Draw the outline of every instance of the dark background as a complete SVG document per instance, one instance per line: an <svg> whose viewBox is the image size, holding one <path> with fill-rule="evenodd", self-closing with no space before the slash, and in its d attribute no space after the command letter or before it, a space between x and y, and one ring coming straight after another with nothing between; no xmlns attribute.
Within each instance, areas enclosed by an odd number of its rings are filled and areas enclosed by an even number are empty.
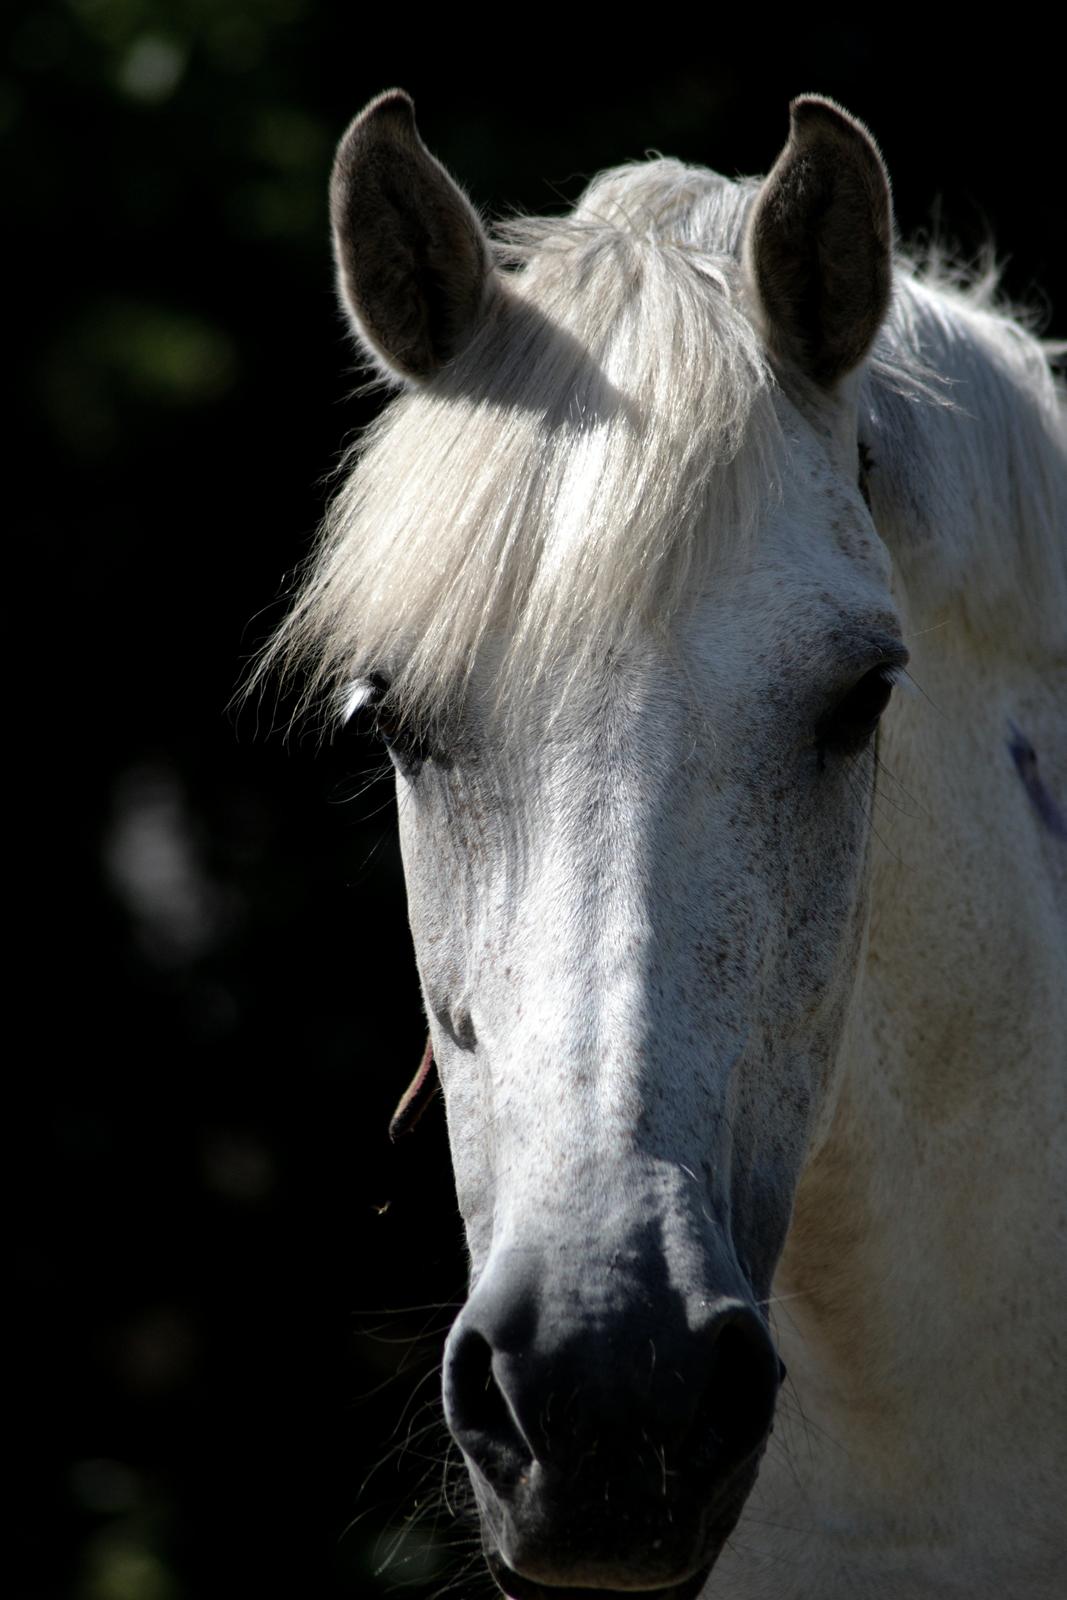
<svg viewBox="0 0 1067 1600"><path fill-rule="evenodd" d="M384 1134L392 1106L418 1059L423 1032L387 783L374 750L270 733L271 714L227 709L247 663L281 612L284 581L308 546L340 447L369 416L334 305L324 200L333 143L365 98L397 81L415 93L424 136L487 211L558 209L598 168L654 148L733 173L766 170L785 136L787 99L805 89L832 94L871 124L888 159L904 236L935 223L971 255L991 235L1005 259L1010 294L1047 310L1063 289L1062 110L1045 96L1041 40L948 50L862 28L682 25L645 13L609 58L553 23L542 32L503 13L427 33L412 13L387 40L362 7L319 0L60 0L9 8L0 111L8 220L6 348L16 408L8 467L9 537L28 576L13 584L8 615L28 633L12 656L44 757L20 761L34 830L8 841L29 868L36 974L25 982L26 1025L10 1066L14 1392L20 1596L110 1600L383 1594L408 1581L436 1591L463 1571L471 1540L440 1501L443 1453L433 1371L465 1271L439 1107L394 1151Z"/></svg>

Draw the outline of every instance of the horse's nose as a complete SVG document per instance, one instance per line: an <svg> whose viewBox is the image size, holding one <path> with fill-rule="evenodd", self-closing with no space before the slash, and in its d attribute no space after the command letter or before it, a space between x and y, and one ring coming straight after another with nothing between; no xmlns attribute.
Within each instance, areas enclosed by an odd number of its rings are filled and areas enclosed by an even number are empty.
<svg viewBox="0 0 1067 1600"><path fill-rule="evenodd" d="M712 1498L760 1448L770 1428L782 1369L763 1323L754 1308L739 1298L702 1299L694 1305L675 1293L666 1307L630 1294L608 1308L594 1291L597 1312L581 1314L582 1290L571 1296L571 1313L562 1310L567 1296L539 1297L533 1285L518 1287L509 1273L496 1283L490 1271L482 1280L451 1332L446 1353L444 1389L447 1420L455 1439L498 1496L506 1501L535 1465L546 1492L600 1497L607 1482L618 1478L624 1461L630 1492L668 1496L668 1479L683 1479L690 1490L699 1484Z"/></svg>

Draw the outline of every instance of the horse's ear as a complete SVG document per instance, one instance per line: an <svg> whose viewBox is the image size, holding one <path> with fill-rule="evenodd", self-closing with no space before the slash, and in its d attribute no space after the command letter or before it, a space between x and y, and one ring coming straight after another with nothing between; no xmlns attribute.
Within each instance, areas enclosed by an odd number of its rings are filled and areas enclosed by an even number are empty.
<svg viewBox="0 0 1067 1600"><path fill-rule="evenodd" d="M804 96L791 103L790 138L756 199L745 240L746 264L757 295L765 336L772 354L790 361L823 388L831 388L862 361L869 350L887 310L890 293L893 225L889 181L880 153L865 127L834 103L821 97Z"/></svg>
<svg viewBox="0 0 1067 1600"><path fill-rule="evenodd" d="M366 353L393 378L425 380L467 343L485 306L492 273L490 248L476 211L442 166L425 148L417 131L412 100L401 90L390 90L371 101L349 127L338 146L330 186L331 215L340 295Z"/></svg>

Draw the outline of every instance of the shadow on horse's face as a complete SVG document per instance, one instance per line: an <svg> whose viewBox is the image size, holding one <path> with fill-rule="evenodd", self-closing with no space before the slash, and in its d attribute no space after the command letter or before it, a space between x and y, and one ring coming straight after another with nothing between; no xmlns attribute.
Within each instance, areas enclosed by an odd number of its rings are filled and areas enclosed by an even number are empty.
<svg viewBox="0 0 1067 1600"><path fill-rule="evenodd" d="M471 1470L493 1574L519 1600L560 1589L697 1591L739 1515L769 1436L781 1376L765 1313L800 1170L827 1117L862 942L875 728L903 658L884 556L859 492L854 371L869 349L888 301L890 220L886 179L868 136L841 111L815 99L796 103L790 144L759 196L674 169L615 175L540 277L503 282L474 212L420 143L407 97L392 92L370 105L341 142L332 192L341 287L364 348L389 373L425 390L384 436L406 469L392 482L416 505L415 530L441 526L417 558L384 546L379 577L358 592L390 592L379 665L432 696L438 661L466 685L431 745L393 738L411 916L472 1260L472 1292L447 1341L444 1382L447 1419ZM615 585L616 622L633 611L631 569L671 558L672 520L684 523L676 547L724 551L658 627L615 626L589 611ZM749 470L750 541L709 524L709 461L734 472L741 416L776 442L777 491ZM569 579L567 650L537 654L537 626ZM488 379L492 364L522 388L556 389L551 426ZM528 442L536 464L511 456L520 483L493 452L497 437ZM518 695L509 631L536 642ZM544 339L545 326L570 314L582 337ZM477 526L449 534L443 495ZM434 442L460 418L455 451L437 462ZM652 475L640 475L656 429L662 447ZM607 380L590 389L588 343ZM629 515L635 543L611 542ZM498 583L493 611L477 585ZM721 239L706 231L730 212Z"/></svg>

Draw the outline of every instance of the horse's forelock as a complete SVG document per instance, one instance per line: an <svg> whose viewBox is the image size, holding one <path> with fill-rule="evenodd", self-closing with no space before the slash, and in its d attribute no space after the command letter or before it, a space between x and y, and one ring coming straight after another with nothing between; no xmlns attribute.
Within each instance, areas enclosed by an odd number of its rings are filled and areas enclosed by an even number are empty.
<svg viewBox="0 0 1067 1600"><path fill-rule="evenodd" d="M776 480L780 444L767 371L757 336L744 311L735 246L751 192L707 172L660 161L605 173L566 219L521 219L500 229L506 291L469 345L432 384L400 397L371 431L329 513L315 569L274 649L277 659L309 661L314 691L335 690L370 670L389 673L396 698L426 717L446 710L491 634L505 640L497 674L501 698L513 702L550 671L567 678L590 655L624 647L642 628L663 626L699 587L730 537L741 537Z"/></svg>

